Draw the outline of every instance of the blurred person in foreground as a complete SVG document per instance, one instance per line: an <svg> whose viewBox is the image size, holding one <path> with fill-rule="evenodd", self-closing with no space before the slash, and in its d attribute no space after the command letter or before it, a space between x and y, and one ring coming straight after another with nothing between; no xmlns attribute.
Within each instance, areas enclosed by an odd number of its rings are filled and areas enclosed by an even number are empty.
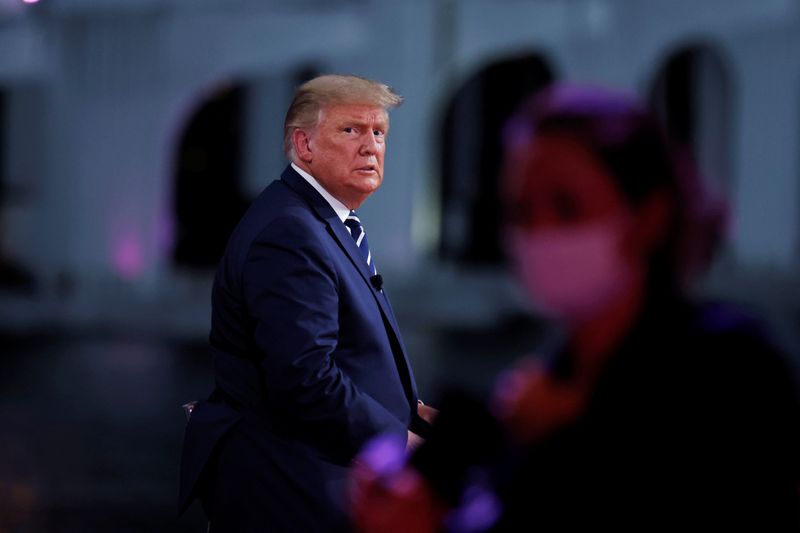
<svg viewBox="0 0 800 533"><path fill-rule="evenodd" d="M410 447L420 443L433 410L418 403L416 386L395 319L356 209L382 184L390 110L403 99L382 83L351 76L327 75L306 82L297 91L286 116L284 150L291 164L253 203L232 234L213 283L210 343L214 359L216 387L209 400L197 403L186 431L182 468L181 509L198 496L210 521L210 532L310 531L341 531L349 528L342 495L351 461L363 444L376 435L390 433Z"/></svg>
<svg viewBox="0 0 800 533"><path fill-rule="evenodd" d="M385 524L414 519L432 531L531 530L680 530L699 527L705 530L797 531L800 445L798 400L785 359L768 340L757 320L725 304L693 302L688 282L707 265L720 232L721 212L704 192L691 163L675 150L656 121L630 98L598 88L554 86L524 104L507 125L505 141L506 238L509 255L521 285L540 308L563 324L567 340L557 353L524 361L499 379L489 408L460 394L444 398L430 439L405 464L402 447L378 440L364 451L353 489L355 519L364 531L391 531Z"/></svg>

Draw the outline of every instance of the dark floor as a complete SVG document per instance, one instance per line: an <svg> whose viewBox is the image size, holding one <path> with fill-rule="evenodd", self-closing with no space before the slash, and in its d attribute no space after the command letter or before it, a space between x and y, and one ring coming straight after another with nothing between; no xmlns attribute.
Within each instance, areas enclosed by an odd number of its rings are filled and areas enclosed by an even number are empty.
<svg viewBox="0 0 800 533"><path fill-rule="evenodd" d="M203 515L196 503L182 518L176 518L177 483L184 418L181 403L207 395L213 383L209 356L203 341L185 342L130 334L88 333L81 335L45 332L22 335L4 333L0 337L0 533L79 532L205 532ZM478 391L487 389L499 369L530 346L538 328L523 317L511 317L484 331L476 328L433 330L422 324L404 326L405 340L413 359L421 394L430 400L443 385L457 383Z"/></svg>
<svg viewBox="0 0 800 533"><path fill-rule="evenodd" d="M3 427L0 448L0 532L175 531L203 531L203 521L198 509L177 521L175 507L180 449L184 419L180 403L203 394L211 387L209 362L203 347L136 338L66 337L49 334L23 337L3 336L0 363L0 419Z"/></svg>

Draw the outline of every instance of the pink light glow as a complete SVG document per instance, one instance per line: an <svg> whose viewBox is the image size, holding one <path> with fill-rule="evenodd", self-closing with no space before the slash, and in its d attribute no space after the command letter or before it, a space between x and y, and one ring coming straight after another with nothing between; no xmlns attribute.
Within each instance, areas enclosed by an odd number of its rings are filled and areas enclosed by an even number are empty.
<svg viewBox="0 0 800 533"><path fill-rule="evenodd" d="M40 0L23 0L24 3L31 4L37 3Z"/></svg>
<svg viewBox="0 0 800 533"><path fill-rule="evenodd" d="M131 231L127 231L118 236L113 245L113 263L117 272L123 279L132 280L139 277L144 269L144 261L142 245L139 238Z"/></svg>

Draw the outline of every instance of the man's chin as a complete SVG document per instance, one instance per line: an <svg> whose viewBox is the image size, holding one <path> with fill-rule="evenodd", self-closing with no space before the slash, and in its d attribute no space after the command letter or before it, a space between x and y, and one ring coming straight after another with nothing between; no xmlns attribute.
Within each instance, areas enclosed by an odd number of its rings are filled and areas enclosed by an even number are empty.
<svg viewBox="0 0 800 533"><path fill-rule="evenodd" d="M382 183L382 179L379 175L375 174L374 175L363 178L360 181L358 185L359 192L363 194L370 194L374 192L379 188Z"/></svg>
<svg viewBox="0 0 800 533"><path fill-rule="evenodd" d="M355 207L351 205L349 207L352 209L356 209L371 195L379 188L380 184L379 182L378 184L373 186L367 187L362 184L357 188L351 189L352 196L351 197L351 203L355 205Z"/></svg>

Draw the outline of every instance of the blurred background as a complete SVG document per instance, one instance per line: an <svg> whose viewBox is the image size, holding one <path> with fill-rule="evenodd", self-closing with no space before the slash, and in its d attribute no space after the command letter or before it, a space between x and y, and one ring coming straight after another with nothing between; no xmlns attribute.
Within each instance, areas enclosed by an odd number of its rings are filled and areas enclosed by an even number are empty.
<svg viewBox="0 0 800 533"><path fill-rule="evenodd" d="M508 273L502 249L498 180L503 122L522 99L552 81L586 82L627 90L654 108L677 139L693 150L709 186L729 199L730 225L718 259L696 288L700 295L737 302L761 314L799 372L800 347L800 4L795 0L255 0L0 0L0 532L206 531L198 506L179 519L175 517L178 473L184 418L180 404L206 395L214 385L207 345L212 275L228 234L250 201L283 170L282 123L295 86L320 72L352 73L385 81L407 98L393 114L384 185L360 210L410 352L423 398L433 398L446 385L455 383L480 392L487 389L498 371L520 355L545 348L558 334L526 304Z"/></svg>

